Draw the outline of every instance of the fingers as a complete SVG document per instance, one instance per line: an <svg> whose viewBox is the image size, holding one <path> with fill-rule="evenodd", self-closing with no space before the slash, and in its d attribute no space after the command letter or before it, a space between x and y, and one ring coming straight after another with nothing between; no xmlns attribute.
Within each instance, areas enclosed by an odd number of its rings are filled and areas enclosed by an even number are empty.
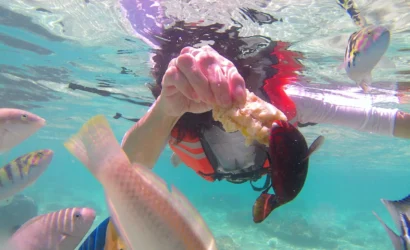
<svg viewBox="0 0 410 250"><path fill-rule="evenodd" d="M235 67L230 67L228 73L228 79L230 90L231 97L233 102L238 104L242 106L246 103L246 93L245 88L246 88L244 79L243 78L239 73Z"/></svg>
<svg viewBox="0 0 410 250"><path fill-rule="evenodd" d="M207 103L215 102L207 79L199 67L194 57L190 54L184 54L179 56L176 62L178 68L184 75L192 87L195 92L196 92L199 99L200 100Z"/></svg>
<svg viewBox="0 0 410 250"><path fill-rule="evenodd" d="M230 93L230 89L227 77L226 76L220 66L216 64L217 65L212 65L209 70L208 79L211 91L212 91L216 105L221 106L227 108L231 106L232 104L232 99Z"/></svg>
<svg viewBox="0 0 410 250"><path fill-rule="evenodd" d="M219 54L209 46L205 46L199 49L188 47L183 48L178 58L171 60L169 67L163 79L163 87L168 87L168 93L173 94L178 90L186 97L199 103L200 101L207 105L216 105L228 108L234 103L241 105L245 104L246 100L245 81L239 73L233 63Z"/></svg>
<svg viewBox="0 0 410 250"><path fill-rule="evenodd" d="M184 96L191 100L195 101L199 100L194 90L184 75L180 72L178 68L174 66L169 66L169 67L166 72L163 79L163 88L168 90L166 92L168 95L172 95L176 93L175 89L176 90L180 91Z"/></svg>

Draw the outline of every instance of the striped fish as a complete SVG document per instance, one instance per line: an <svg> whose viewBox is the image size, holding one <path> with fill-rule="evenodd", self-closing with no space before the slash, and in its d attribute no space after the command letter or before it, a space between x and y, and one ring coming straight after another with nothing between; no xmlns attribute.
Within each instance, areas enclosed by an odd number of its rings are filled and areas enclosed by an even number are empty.
<svg viewBox="0 0 410 250"><path fill-rule="evenodd" d="M95 220L96 214L94 210L90 208L68 208L61 210L46 214L40 215L31 219L21 226L11 237L6 244L6 248L2 249L25 250L71 250L75 249L89 230Z"/></svg>
<svg viewBox="0 0 410 250"><path fill-rule="evenodd" d="M348 77L352 80L366 92L371 84L372 80L371 72L381 59L388 48L390 41L390 34L389 30L381 26L369 25L352 34L349 38L347 47L345 52L345 56L343 65Z"/></svg>
<svg viewBox="0 0 410 250"><path fill-rule="evenodd" d="M109 217L99 224L88 237L81 246L78 250L125 250L126 248L124 244L120 238L113 224Z"/></svg>
<svg viewBox="0 0 410 250"><path fill-rule="evenodd" d="M38 178L45 170L48 166L52 160L54 154L52 150L48 149L34 151L33 152L23 155L15 159L1 168L0 169L0 200L4 200L12 196L21 191L35 182Z"/></svg>
<svg viewBox="0 0 410 250"><path fill-rule="evenodd" d="M382 26L378 26L367 23L365 17L361 14L357 5L354 0L336 0L339 6L343 8L349 15L353 21L361 29L351 34L348 40L348 44L345 51L344 62L339 67L339 69L344 68L349 78L362 88L365 93L369 91L369 88L372 82L372 71L377 64L382 64L387 68L395 67L394 63L387 59L384 55L388 48L390 41L390 31L386 28Z"/></svg>
<svg viewBox="0 0 410 250"><path fill-rule="evenodd" d="M152 171L144 166L131 163L119 144L108 123L104 116L98 115L86 122L77 134L73 136L64 144L68 151L80 160L103 185L112 221L128 249L157 249L178 250L182 249L217 250L215 239L202 217L183 194L173 186L169 189L166 183Z"/></svg>

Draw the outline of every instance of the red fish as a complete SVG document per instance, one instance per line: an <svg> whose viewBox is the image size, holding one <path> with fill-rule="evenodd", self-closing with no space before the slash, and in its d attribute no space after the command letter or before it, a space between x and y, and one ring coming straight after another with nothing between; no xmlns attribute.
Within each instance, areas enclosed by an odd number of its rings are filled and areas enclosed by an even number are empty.
<svg viewBox="0 0 410 250"><path fill-rule="evenodd" d="M276 194L268 194L269 188L262 192L254 204L253 209L253 219L255 223L259 223L266 219L274 209L291 201L299 194L304 185L308 170L309 156L323 144L324 140L324 136L319 136L312 144L309 148L304 137L297 128L288 122L284 121L276 121L271 130L269 152L271 163L271 186Z"/></svg>

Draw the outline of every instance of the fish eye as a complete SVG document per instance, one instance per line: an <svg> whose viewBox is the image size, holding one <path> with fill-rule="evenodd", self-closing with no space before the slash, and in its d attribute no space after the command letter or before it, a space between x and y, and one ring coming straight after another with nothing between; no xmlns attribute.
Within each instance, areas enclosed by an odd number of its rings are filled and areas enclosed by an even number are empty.
<svg viewBox="0 0 410 250"><path fill-rule="evenodd" d="M74 216L74 218L80 218L81 217L80 213L75 213Z"/></svg>
<svg viewBox="0 0 410 250"><path fill-rule="evenodd" d="M23 114L22 113L21 118L23 121L27 119L28 115L27 117L27 114Z"/></svg>
<svg viewBox="0 0 410 250"><path fill-rule="evenodd" d="M42 156L45 154L42 152L38 152L37 155L41 157Z"/></svg>

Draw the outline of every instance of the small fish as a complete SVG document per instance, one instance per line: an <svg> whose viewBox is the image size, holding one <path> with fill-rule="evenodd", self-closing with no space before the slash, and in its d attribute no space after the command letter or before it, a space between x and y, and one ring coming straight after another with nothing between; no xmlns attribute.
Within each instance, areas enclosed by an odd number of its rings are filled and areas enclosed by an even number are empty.
<svg viewBox="0 0 410 250"><path fill-rule="evenodd" d="M403 199L396 201L392 201L381 199L382 203L385 205L393 219L397 228L401 232L401 236L398 235L386 225L380 217L373 211L373 213L379 221L383 226L388 234L388 235L392 242L395 250L404 250L409 249L410 245L410 237L409 233L410 227L410 222L409 218L410 212L410 195Z"/></svg>
<svg viewBox="0 0 410 250"><path fill-rule="evenodd" d="M271 161L271 181L272 185L262 192L255 202L253 208L253 219L255 223L259 223L266 219L273 210L293 200L300 192L304 185L308 170L309 157L314 152L320 148L324 141L324 137L320 136L315 140L309 148L304 137L299 130L288 122L279 120L275 122L271 130L269 146L269 153ZM276 194L267 193L271 186Z"/></svg>
<svg viewBox="0 0 410 250"><path fill-rule="evenodd" d="M174 152L172 153L174 154L172 154L170 159L172 164L174 167L178 167L181 163L182 162L178 155Z"/></svg>
<svg viewBox="0 0 410 250"><path fill-rule="evenodd" d="M8 241L6 249L27 250L72 250L76 248L88 231L92 225L96 216L95 211L90 208L67 208L65 209L37 216L24 223L12 236Z"/></svg>
<svg viewBox="0 0 410 250"><path fill-rule="evenodd" d="M78 250L126 250L125 245L119 236L113 224L109 217L99 224L88 237L81 246Z"/></svg>
<svg viewBox="0 0 410 250"><path fill-rule="evenodd" d="M358 7L354 0L336 0L339 6L346 10L346 11L349 15L355 24L360 27L363 27L367 25L367 23L365 19L360 12Z"/></svg>
<svg viewBox="0 0 410 250"><path fill-rule="evenodd" d="M16 109L4 108L0 108L0 154L8 151L19 144L26 139L36 132L46 124L46 120L38 116L27 111Z"/></svg>
<svg viewBox="0 0 410 250"><path fill-rule="evenodd" d="M166 183L147 167L136 164L131 164L118 142L110 127L108 122L104 116L98 115L86 122L77 134L72 137L64 144L68 151L81 161L100 182L104 189L111 219L128 249L162 249L173 250L186 249L207 250L217 249L214 237L198 212L181 192L180 193L173 185L170 192Z"/></svg>
<svg viewBox="0 0 410 250"><path fill-rule="evenodd" d="M12 196L21 191L35 182L38 178L45 170L48 166L52 160L54 154L52 150L48 149L34 151L33 152L23 155L15 159L4 166L0 170L0 200L6 199Z"/></svg>
<svg viewBox="0 0 410 250"><path fill-rule="evenodd" d="M368 92L372 81L371 73L375 66L382 60L385 65L393 63L387 62L388 59L382 58L388 48L390 41L390 31L384 27L380 26L369 25L364 27L358 31L353 33L349 38L345 53L344 61L340 67L344 68L348 77L352 80L366 92Z"/></svg>

